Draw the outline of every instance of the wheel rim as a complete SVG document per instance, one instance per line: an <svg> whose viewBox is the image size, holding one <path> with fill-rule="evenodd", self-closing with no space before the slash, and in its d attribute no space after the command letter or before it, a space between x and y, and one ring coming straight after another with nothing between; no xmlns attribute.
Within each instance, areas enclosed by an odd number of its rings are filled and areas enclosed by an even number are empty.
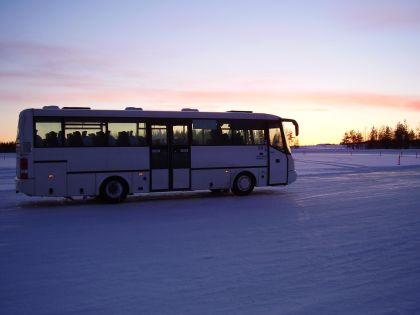
<svg viewBox="0 0 420 315"><path fill-rule="evenodd" d="M252 182L249 176L244 175L240 177L239 176L237 183L237 187L238 185L239 190L244 191L245 191L249 190L252 184Z"/></svg>
<svg viewBox="0 0 420 315"><path fill-rule="evenodd" d="M119 181L110 181L106 186L106 194L111 198L119 198L122 194L124 189L122 185Z"/></svg>

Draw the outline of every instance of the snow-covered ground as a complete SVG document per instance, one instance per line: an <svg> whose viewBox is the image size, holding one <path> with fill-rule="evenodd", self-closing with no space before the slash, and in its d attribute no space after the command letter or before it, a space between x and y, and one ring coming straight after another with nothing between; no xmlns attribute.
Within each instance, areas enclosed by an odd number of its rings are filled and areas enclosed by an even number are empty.
<svg viewBox="0 0 420 315"><path fill-rule="evenodd" d="M7 314L244 314L420 314L420 156L403 154L397 166L397 152L316 152L295 150L299 176L297 182L287 187L257 189L251 196L239 197L228 194L216 196L206 192L191 192L135 196L118 205L101 204L91 200L69 200L29 197L13 192L14 155L0 155L0 314Z"/></svg>

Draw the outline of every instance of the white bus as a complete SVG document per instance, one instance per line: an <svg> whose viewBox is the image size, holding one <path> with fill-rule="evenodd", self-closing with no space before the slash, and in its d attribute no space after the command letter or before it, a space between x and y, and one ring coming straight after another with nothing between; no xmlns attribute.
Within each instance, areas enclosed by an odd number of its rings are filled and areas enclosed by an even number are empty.
<svg viewBox="0 0 420 315"><path fill-rule="evenodd" d="M31 196L53 196L57 197L90 196L99 196L107 202L121 202L129 194L185 190L210 190L214 192L231 191L237 195L247 195L257 186L287 185L295 181L297 177L291 152L285 137L283 122L292 122L298 135L298 125L294 119L283 119L274 115L246 112L200 112L195 109L184 109L180 111L144 111L140 108L127 108L123 110L94 110L86 108L46 106L41 109L24 109L19 116L17 144L16 191Z"/></svg>

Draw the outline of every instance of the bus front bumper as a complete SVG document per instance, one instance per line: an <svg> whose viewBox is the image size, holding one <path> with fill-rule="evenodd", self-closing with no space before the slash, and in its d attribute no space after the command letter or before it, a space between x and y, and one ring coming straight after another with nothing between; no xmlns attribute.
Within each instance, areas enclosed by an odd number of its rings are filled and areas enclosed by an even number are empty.
<svg viewBox="0 0 420 315"><path fill-rule="evenodd" d="M290 184L296 181L297 177L297 172L294 170L290 171L288 173L288 184Z"/></svg>
<svg viewBox="0 0 420 315"><path fill-rule="evenodd" d="M18 193L20 192L30 196L34 195L34 179L19 179L15 178L15 185L16 193Z"/></svg>

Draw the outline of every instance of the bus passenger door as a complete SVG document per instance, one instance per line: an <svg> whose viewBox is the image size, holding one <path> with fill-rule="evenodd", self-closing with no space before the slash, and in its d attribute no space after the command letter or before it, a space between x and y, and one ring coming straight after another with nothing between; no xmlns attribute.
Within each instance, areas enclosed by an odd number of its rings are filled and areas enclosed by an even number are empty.
<svg viewBox="0 0 420 315"><path fill-rule="evenodd" d="M287 184L288 164L288 160L286 150L286 146L282 137L280 128L270 128L269 131L270 144L269 149L269 185Z"/></svg>
<svg viewBox="0 0 420 315"><path fill-rule="evenodd" d="M190 128L188 124L180 124L150 124L151 138L150 156L151 160L151 191L175 190L190 189L190 155L189 132Z"/></svg>
<svg viewBox="0 0 420 315"><path fill-rule="evenodd" d="M190 127L186 124L175 124L171 126L170 139L171 161L171 189L177 190L182 189L190 189L190 168L191 164L189 138L189 131Z"/></svg>
<svg viewBox="0 0 420 315"><path fill-rule="evenodd" d="M169 190L169 173L170 169L169 165L168 126L163 124L153 124L150 126L151 136L150 157L151 177L151 191L164 190Z"/></svg>

